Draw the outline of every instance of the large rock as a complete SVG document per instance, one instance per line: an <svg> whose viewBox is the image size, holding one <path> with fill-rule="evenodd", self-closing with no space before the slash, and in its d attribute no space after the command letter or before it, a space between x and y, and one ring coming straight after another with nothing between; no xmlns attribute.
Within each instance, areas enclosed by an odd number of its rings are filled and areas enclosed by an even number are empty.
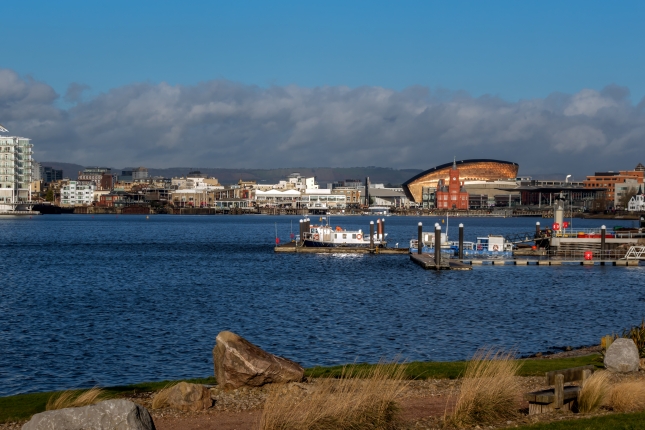
<svg viewBox="0 0 645 430"><path fill-rule="evenodd" d="M168 407L184 411L198 411L210 408L213 404L213 401L210 396L210 390L203 385L184 382L180 382L169 389L167 396L166 404Z"/></svg>
<svg viewBox="0 0 645 430"><path fill-rule="evenodd" d="M34 415L31 420L23 426L22 430L112 430L154 430L155 426L149 412L143 407L127 400L108 400L89 406L63 409L44 412Z"/></svg>
<svg viewBox="0 0 645 430"><path fill-rule="evenodd" d="M223 331L218 334L213 352L215 375L218 383L225 388L237 388L243 386L260 386L270 383L276 383L297 382L302 380L304 376L304 369L298 364L290 360L271 354L252 344L243 338L229 331Z"/></svg>
<svg viewBox="0 0 645 430"><path fill-rule="evenodd" d="M640 363L640 360L638 350L633 340L625 338L615 339L606 352L604 360L605 367L609 370L614 372L625 373L638 371Z"/></svg>

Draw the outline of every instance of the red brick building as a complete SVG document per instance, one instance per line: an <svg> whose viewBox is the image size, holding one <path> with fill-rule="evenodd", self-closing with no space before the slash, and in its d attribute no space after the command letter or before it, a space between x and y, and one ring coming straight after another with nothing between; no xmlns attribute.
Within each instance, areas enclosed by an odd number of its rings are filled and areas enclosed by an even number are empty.
<svg viewBox="0 0 645 430"><path fill-rule="evenodd" d="M463 184L460 179L459 171L456 166L456 162L453 162L453 166L450 172L450 174L448 186L446 186L443 179L439 181L436 194L436 207L440 209L447 209L468 210L469 206L469 195L463 188Z"/></svg>

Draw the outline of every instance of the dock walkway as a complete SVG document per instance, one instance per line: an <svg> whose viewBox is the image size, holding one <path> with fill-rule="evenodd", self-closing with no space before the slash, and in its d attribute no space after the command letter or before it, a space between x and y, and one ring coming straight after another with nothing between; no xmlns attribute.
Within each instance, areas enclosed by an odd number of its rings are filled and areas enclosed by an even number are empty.
<svg viewBox="0 0 645 430"><path fill-rule="evenodd" d="M456 260L442 259L438 268L435 263L434 256L427 254L410 254L410 259L416 264L427 270L472 270L472 267Z"/></svg>

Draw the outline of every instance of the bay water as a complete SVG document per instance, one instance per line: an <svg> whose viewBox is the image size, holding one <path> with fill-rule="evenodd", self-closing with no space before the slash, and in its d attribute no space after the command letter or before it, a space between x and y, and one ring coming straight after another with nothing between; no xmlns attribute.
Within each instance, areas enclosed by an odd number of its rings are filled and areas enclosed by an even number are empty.
<svg viewBox="0 0 645 430"><path fill-rule="evenodd" d="M231 330L268 351L294 360L306 366L372 362L397 356L407 360L459 360L469 358L479 347L494 346L516 350L522 355L564 347L597 344L602 336L641 322L645 314L645 267L577 266L477 266L471 271L425 271L410 262L408 255L274 254L275 231L284 243L298 230L298 216L175 216L53 215L0 219L0 396L22 393L213 375L212 351L218 331ZM481 235L534 232L536 220L548 226L551 221L537 218L452 218L448 220L450 239L457 240L457 223L464 223L467 241ZM407 247L421 220L429 231L437 221L446 229L445 219L433 217L391 217L386 218L389 246ZM332 225L369 231L370 216L340 216L331 218ZM631 226L633 221L572 220L575 228Z"/></svg>

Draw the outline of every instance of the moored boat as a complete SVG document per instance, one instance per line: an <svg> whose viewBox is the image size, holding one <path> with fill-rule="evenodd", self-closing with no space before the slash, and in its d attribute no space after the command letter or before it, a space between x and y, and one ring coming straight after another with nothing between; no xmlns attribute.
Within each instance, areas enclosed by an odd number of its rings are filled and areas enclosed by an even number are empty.
<svg viewBox="0 0 645 430"><path fill-rule="evenodd" d="M369 235L369 232L365 233L360 229L356 230L348 230L339 226L333 227L326 216L321 218L321 225L310 225L309 230L303 233L303 237L297 240L302 239L302 246L307 247L345 247L349 248L370 247L371 243ZM374 233L373 242L374 247L382 248L386 246L387 233L379 234L378 230Z"/></svg>

